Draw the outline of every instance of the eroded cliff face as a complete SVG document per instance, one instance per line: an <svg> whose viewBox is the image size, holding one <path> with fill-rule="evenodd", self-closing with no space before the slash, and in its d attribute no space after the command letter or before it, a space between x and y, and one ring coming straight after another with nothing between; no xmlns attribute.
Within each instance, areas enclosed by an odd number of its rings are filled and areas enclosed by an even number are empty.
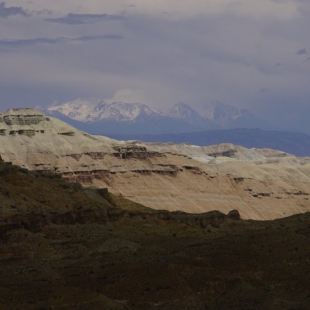
<svg viewBox="0 0 310 310"><path fill-rule="evenodd" d="M150 143L145 145L139 141L122 142L99 136L94 136L81 132L57 119L47 117L34 109L16 109L6 111L0 115L0 141L0 153L4 160L40 173L48 173L61 174L63 178L71 182L78 182L88 187L108 188L112 193L125 197L154 209L200 213L216 210L226 213L233 209L238 209L242 218L261 219L269 219L278 218L310 210L309 194L310 174L310 162L308 158L299 158L273 150L251 150L231 145L223 145L208 147L197 147L186 144L179 145Z"/></svg>
<svg viewBox="0 0 310 310"><path fill-rule="evenodd" d="M0 115L0 122L4 122L5 124L9 126L16 125L20 126L27 125L36 125L45 120L49 118L46 118L42 115L6 115L2 117Z"/></svg>
<svg viewBox="0 0 310 310"><path fill-rule="evenodd" d="M42 122L50 119L41 114L37 113L37 111L30 109L25 109L21 110L17 109L10 109L5 113L0 115L0 135L4 136L9 135L17 135L17 134L21 135L34 136L38 132L44 133L44 130L35 130L31 128L23 128L24 126L28 126L37 125Z"/></svg>

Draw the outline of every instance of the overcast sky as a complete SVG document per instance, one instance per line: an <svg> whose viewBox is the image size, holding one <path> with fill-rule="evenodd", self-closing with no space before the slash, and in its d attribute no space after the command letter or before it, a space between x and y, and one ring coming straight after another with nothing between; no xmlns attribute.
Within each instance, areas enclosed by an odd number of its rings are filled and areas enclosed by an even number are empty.
<svg viewBox="0 0 310 310"><path fill-rule="evenodd" d="M282 123L292 128L310 130L310 0L86 0L8 0L4 2L0 1L0 103L1 111L11 107L46 107L55 102L61 103L78 98L98 98L109 101L140 102L162 111L178 102L184 102L202 110L205 103L215 100L247 109L277 124Z"/></svg>

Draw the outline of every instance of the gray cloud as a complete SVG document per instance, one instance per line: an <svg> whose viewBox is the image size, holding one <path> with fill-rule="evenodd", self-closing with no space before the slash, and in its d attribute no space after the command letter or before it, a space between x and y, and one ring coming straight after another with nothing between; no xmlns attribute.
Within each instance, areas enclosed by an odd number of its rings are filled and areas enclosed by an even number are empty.
<svg viewBox="0 0 310 310"><path fill-rule="evenodd" d="M5 2L1 2L0 5L0 18L7 18L9 16L13 15L17 15L28 16L28 13L21 7L6 7L6 6Z"/></svg>
<svg viewBox="0 0 310 310"><path fill-rule="evenodd" d="M67 38L63 37L53 38L37 38L33 39L13 40L0 40L0 47L7 48L15 48L34 45L47 44L51 45L58 44L64 42L86 41L111 40L119 40L124 39L122 35L109 34L111 35L84 36L75 38Z"/></svg>
<svg viewBox="0 0 310 310"><path fill-rule="evenodd" d="M146 103L155 109L163 110L177 102L185 102L195 107L204 106L206 102L216 100L240 107L246 108L271 122L277 122L301 128L302 122L297 120L294 125L290 117L292 113L299 113L300 119L305 119L305 107L309 106L310 60L309 48L305 43L308 39L310 5L308 0L304 0L300 9L288 18L262 11L256 18L243 13L239 15L227 10L212 14L192 15L182 18L137 13L139 6L134 10L123 6L124 15L86 14L67 14L67 8L72 12L89 13L91 9L99 11L99 6L79 7L72 8L67 1L62 1L64 7L53 5L53 13L61 11L61 15L35 14L33 10L38 8L30 5L26 12L31 12L32 18L1 19L0 40L1 59L0 66L0 107L48 105L55 100L63 102L79 98L97 97L102 99L111 98L118 92L129 89L138 93L142 93ZM113 3L108 0L93 0L92 3ZM309 121L304 126L310 132ZM266 1L253 0L253 4L258 3ZM67 25L84 25L80 27L71 27ZM129 4L132 0L121 0ZM196 4L189 4L189 10ZM44 1L44 7L49 8Z"/></svg>
<svg viewBox="0 0 310 310"><path fill-rule="evenodd" d="M56 44L61 42L62 41L66 41L66 39L64 38L49 39L47 38L35 38L37 39L33 39L15 40L0 40L0 47L7 47L14 48L32 45L41 44Z"/></svg>
<svg viewBox="0 0 310 310"><path fill-rule="evenodd" d="M302 55L307 54L307 49L305 48L303 48L299 50L295 53L298 55Z"/></svg>
<svg viewBox="0 0 310 310"><path fill-rule="evenodd" d="M71 14L67 14L65 17L55 18L50 18L44 20L51 22L70 25L93 24L97 22L108 21L121 20L124 18L123 17L119 15L99 14L75 14L69 13Z"/></svg>
<svg viewBox="0 0 310 310"><path fill-rule="evenodd" d="M121 40L125 38L121 35L109 34L111 35L107 35L89 36L84 36L73 39L69 39L69 41L88 41L105 40Z"/></svg>

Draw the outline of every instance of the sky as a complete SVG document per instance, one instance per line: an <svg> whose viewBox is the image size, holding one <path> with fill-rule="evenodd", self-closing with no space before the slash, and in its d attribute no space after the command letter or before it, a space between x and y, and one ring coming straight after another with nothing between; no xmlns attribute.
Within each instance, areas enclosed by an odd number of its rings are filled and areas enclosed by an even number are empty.
<svg viewBox="0 0 310 310"><path fill-rule="evenodd" d="M184 102L201 111L205 105L213 101L218 101L238 107L245 108L284 129L299 130L310 133L310 17L310 0L86 0L0 0L0 110L23 107L47 107L55 103L59 104L79 98L96 98L110 102L117 101L145 103L155 110L165 110L179 102Z"/></svg>

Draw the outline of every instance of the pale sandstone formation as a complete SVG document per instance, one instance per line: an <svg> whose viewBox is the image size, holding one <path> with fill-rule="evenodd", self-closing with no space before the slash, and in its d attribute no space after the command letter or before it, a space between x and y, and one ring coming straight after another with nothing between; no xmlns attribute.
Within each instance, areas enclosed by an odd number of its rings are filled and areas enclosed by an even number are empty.
<svg viewBox="0 0 310 310"><path fill-rule="evenodd" d="M38 172L60 173L66 179L72 182L79 182L86 186L106 187L113 193L118 194L155 209L178 210L194 213L200 213L216 210L226 213L233 209L238 209L242 218L261 219L272 219L310 211L309 193L310 175L310 159L297 157L278 151L266 149L248 149L230 144L202 147L192 146L188 144L154 143L144 144L139 141L121 142L100 136L94 136L81 132L57 119L48 117L33 109L12 109L0 114L0 154L4 160Z"/></svg>

